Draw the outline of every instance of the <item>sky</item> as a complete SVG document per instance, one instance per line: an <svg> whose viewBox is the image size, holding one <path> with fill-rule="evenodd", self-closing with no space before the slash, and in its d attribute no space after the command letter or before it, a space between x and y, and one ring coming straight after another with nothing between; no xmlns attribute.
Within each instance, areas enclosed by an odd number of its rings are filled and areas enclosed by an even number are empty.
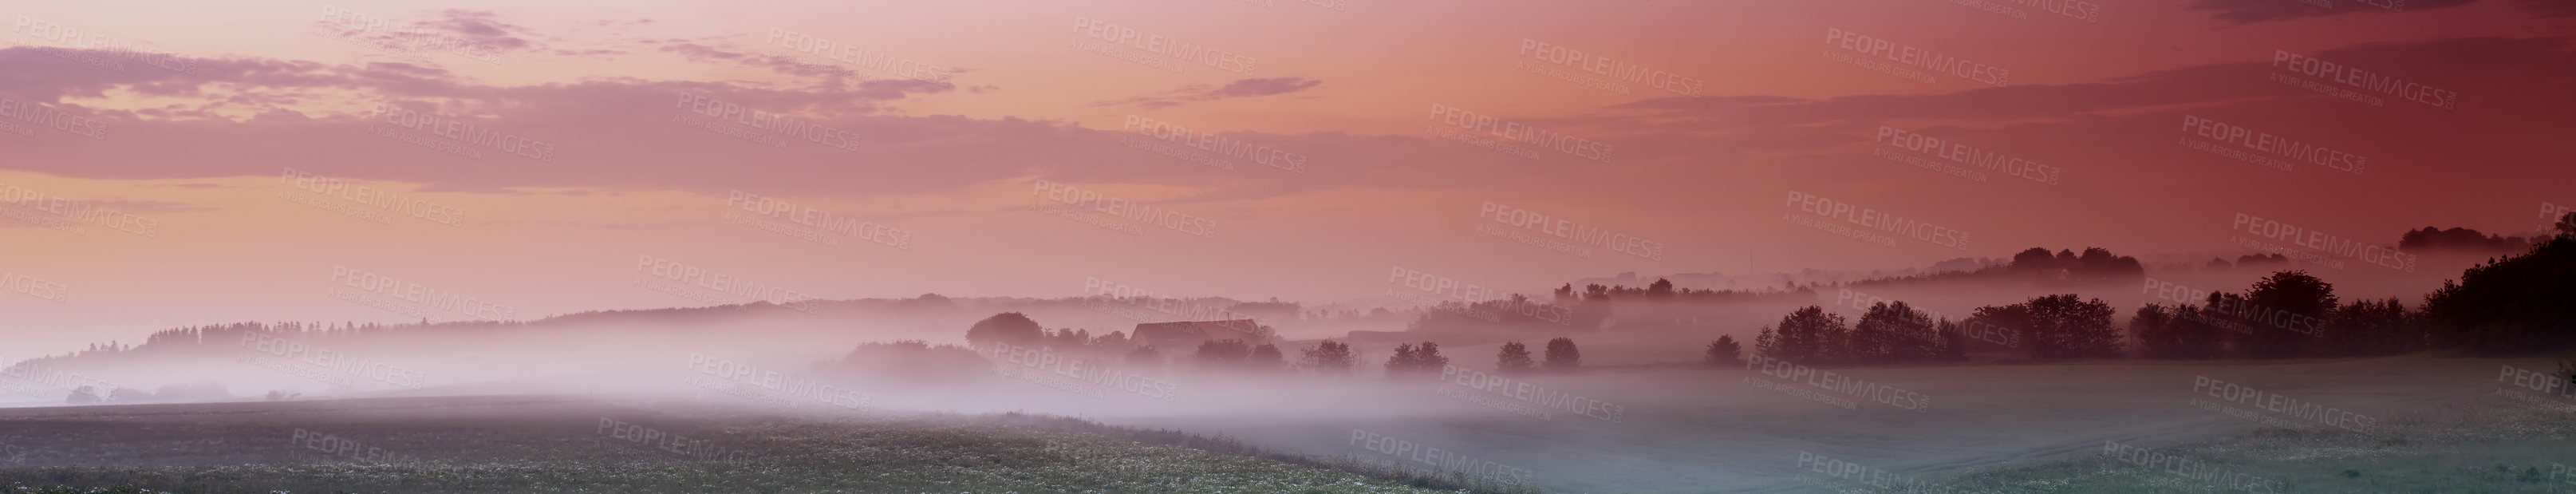
<svg viewBox="0 0 2576 494"><path fill-rule="evenodd" d="M1902 269L1960 257L2003 257L2032 246L2139 253L2243 253L2274 246L2367 262L2334 242L2393 244L2399 231L2431 226L2528 233L2546 212L2576 202L2569 157L2576 4L2560 0L2067 2L2055 0L1444 2L1337 0L802 2L193 2L104 0L10 3L0 49L0 316L0 357L22 358L181 325L284 320L396 322L534 318L585 311L710 305L756 299L1131 294L1330 300L1372 296L1419 279L1530 293L1584 276Z"/></svg>

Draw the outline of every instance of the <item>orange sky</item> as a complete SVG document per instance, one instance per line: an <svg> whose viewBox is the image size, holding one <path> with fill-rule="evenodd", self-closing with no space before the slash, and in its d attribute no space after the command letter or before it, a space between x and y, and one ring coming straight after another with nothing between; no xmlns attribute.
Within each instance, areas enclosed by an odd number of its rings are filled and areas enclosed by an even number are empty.
<svg viewBox="0 0 2576 494"><path fill-rule="evenodd" d="M944 294L1070 296L1096 278L1169 294L1324 300L1384 293L1390 266L1521 292L1612 274L1908 268L1962 256L2001 257L2025 247L2107 247L2123 253L2250 251L2230 240L2237 213L2386 244L2401 230L2431 225L2528 232L2545 204L2571 204L2569 7L2552 1L2415 1L2402 13L2351 1L2079 2L2038 1L1382 2L1372 0L1136 2L189 2L108 0L11 5L0 59L0 227L0 332L10 359L186 324L285 319L405 322L419 319L332 295L382 277L529 318L587 310L708 305L636 285L656 264L767 291L835 298ZM1859 228L1860 209L1939 228L1944 240L1855 238L1800 222ZM2222 153L2265 155L2272 140L2349 155L2367 166L2296 161L2284 171ZM1856 207L1850 217L1815 215L1794 198L1815 198ZM1948 160L1969 155L2029 164L2017 173ZM1506 237L1565 242L1601 237L1571 255ZM774 207L768 231L739 221L763 204ZM1889 144L1914 134L1945 143L1928 151ZM1545 215L1540 227L1493 222L1504 215Z"/></svg>

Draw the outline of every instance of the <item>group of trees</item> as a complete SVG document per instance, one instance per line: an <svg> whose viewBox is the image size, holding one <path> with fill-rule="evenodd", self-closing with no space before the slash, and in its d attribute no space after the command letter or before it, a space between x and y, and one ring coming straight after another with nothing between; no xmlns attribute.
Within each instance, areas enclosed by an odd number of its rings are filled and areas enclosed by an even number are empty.
<svg viewBox="0 0 2576 494"><path fill-rule="evenodd" d="M1399 344L1384 365L1385 375L1391 378L1415 377L1426 375L1435 375L1448 365L1449 359L1439 353L1439 348L1436 342L1425 341L1418 345L1410 344Z"/></svg>
<svg viewBox="0 0 2576 494"><path fill-rule="evenodd" d="M2337 357L2389 355L2431 349L2450 349L2486 353L2576 350L2576 300L2576 213L2558 222L2559 233L2535 238L2492 236L2465 229L2436 230L2430 227L2408 233L2400 245L2429 249L2528 249L2466 269L2460 278L2425 296L2419 309L2408 309L2398 298L2344 302L2335 295L2332 285L2300 271L2277 272L2255 284L2244 294L2212 293L2199 305L2141 307L2130 323L2140 357L2172 359Z"/></svg>
<svg viewBox="0 0 2576 494"><path fill-rule="evenodd" d="M2533 349L2565 350L2576 347L2576 213L2568 213L2555 225L2559 234L2538 240L2528 252L2492 260L2466 270L2456 282L2446 281L2444 286L2426 297L2423 315L2438 331L2431 341L2441 346L2491 352Z"/></svg>
<svg viewBox="0 0 2576 494"><path fill-rule="evenodd" d="M2292 358L2390 355L2432 349L2453 349L2484 353L2576 350L2576 212L2558 222L2559 233L2536 238L2487 236L2470 229L2410 231L2400 243L2422 248L2528 249L2474 266L2426 297L2420 309L2410 309L2397 298L2344 301L2331 284L2301 270L2276 271L2239 293L2211 292L2198 304L2148 304L2132 312L2123 335L2114 325L2115 310L2099 299L2083 299L2074 294L2045 295L2010 305L1978 307L1964 322L1932 321L1900 302L1874 304L1855 326L1815 305L1798 309L1759 333L1754 350L1758 355L1801 362L1863 364L1963 360L1963 326L1982 340L1987 329L2001 329L2012 349L2032 359L2114 358L2126 355L2151 359ZM2081 257L2035 249L2016 256L2009 270L2035 264L2069 272L2118 273L2132 264L2091 248ZM1741 362L1741 345L1728 337L1708 345L1705 360L1721 365ZM2236 261L2237 266L2272 262L2274 257L2250 256Z"/></svg>
<svg viewBox="0 0 2576 494"><path fill-rule="evenodd" d="M2028 282L2052 285L2085 284L2133 280L2144 277L2145 266L2135 257L2117 255L2104 248L2090 247L2079 253L2069 250L2060 250L2053 253L2046 248L2034 247L2015 254L2007 263L1966 272L1952 272L1874 279L1850 283L1853 287L1899 285L1978 280Z"/></svg>
<svg viewBox="0 0 2576 494"><path fill-rule="evenodd" d="M1580 367L1580 352L1571 338L1558 337L1548 341L1543 361L1533 361L1532 355L1520 341L1510 341L1503 345L1498 353L1496 369L1498 373L1509 374L1524 374L1541 369L1552 372L1570 372Z"/></svg>
<svg viewBox="0 0 2576 494"><path fill-rule="evenodd" d="M2038 296L2018 303L1977 307L1965 320L1936 319L1902 301L1873 304L1854 322L1810 304L1761 329L1751 346L1756 355L1810 364L1897 364L1964 361L1971 338L1996 343L2025 358L2045 360L2095 358L2195 359L2372 356L2441 348L2489 352L2576 349L2576 265L2576 213L2558 223L2559 234L2534 238L2489 236L2465 229L2409 231L2400 244L2421 248L2528 249L2471 268L2426 297L2420 309L2410 309L2397 298L2343 301L2330 284L2301 270L2276 271L2239 293L2211 292L2198 304L2147 304L2131 313L2123 332L2109 303L2068 293ZM1953 277L2015 276L2057 281L2094 282L2142 278L2144 269L2136 259L2089 247L2081 253L2034 248L2017 253L2009 263L1971 272L1861 282L1885 284ZM1556 289L1552 302L1540 304L1521 297L1451 307L1530 317L1527 308L1563 309L1583 326L1606 320L1610 300L1722 300L1763 295L1756 292L1677 289L1667 280L1639 288L1588 285L1580 294L1570 284ZM1005 313L971 327L968 339L998 338L1074 346L1127 343L1121 333L1095 338L1080 330L1045 331L1016 313ZM1497 353L1495 369L1504 374L1571 370L1579 366L1579 352L1570 337L1550 339L1542 358L1518 340L1505 343ZM1205 366L1257 369L1289 368L1277 346L1222 339L1201 344L1193 359ZM1399 344L1383 366L1390 378L1437 373L1450 362L1435 342ZM1348 344L1325 340L1303 351L1295 367L1346 374L1359 358ZM1743 363L1746 345L1725 335L1705 347L1704 360L1717 366ZM2212 260L2211 267L2243 267L2287 261L2276 254ZM1427 315L1414 326L1450 323L1440 316ZM1154 356L1152 347L1138 347L1130 355Z"/></svg>
<svg viewBox="0 0 2576 494"><path fill-rule="evenodd" d="M1193 357L1193 361L1200 366L1211 369L1224 369L1257 372L1284 370L1286 366L1284 356L1275 344L1265 343L1258 345L1252 345L1240 340L1226 339L1201 342Z"/></svg>
<svg viewBox="0 0 2576 494"><path fill-rule="evenodd" d="M1754 352L1764 357L1811 364L1932 362L1958 360L1965 356L1965 336L1958 323L1945 319L1937 320L1903 302L1881 302L1868 309L1857 324L1848 324L1843 315L1828 313L1818 306L1802 307L1785 316L1776 325L1764 327L1756 338ZM1730 337L1722 337L1707 347L1706 360L1721 365L1741 361L1741 345Z"/></svg>
<svg viewBox="0 0 2576 494"><path fill-rule="evenodd" d="M2534 245L2535 238L2516 236L2490 235L2476 230L2456 227L2444 230L2428 226L2420 229L2403 234L2398 245L2400 250L2434 250L2443 249L2519 252L2529 250Z"/></svg>
<svg viewBox="0 0 2576 494"><path fill-rule="evenodd" d="M2113 324L2114 309L2101 299L2084 299L2073 294L2037 296L2020 303L1976 308L1966 320L1936 319L1902 301L1876 303L1866 310L1857 323L1850 323L1840 314L1827 313L1821 306L1804 306L1783 317L1776 325L1764 327L1756 337L1754 352L1764 357L1808 364L1893 364L1965 361L1970 338L1997 343L2033 359L2102 358L2119 356L2123 349L2122 336ZM1742 363L1742 345L1728 336L1708 344L1704 359L1711 364L1726 365Z"/></svg>
<svg viewBox="0 0 2576 494"><path fill-rule="evenodd" d="M203 401L227 399L234 397L222 383L213 381L198 381L200 382L171 384L160 387L157 392L125 387L117 387L102 395L97 387L85 385L73 389L67 397L66 402L73 405L111 403L124 404L137 403Z"/></svg>
<svg viewBox="0 0 2576 494"><path fill-rule="evenodd" d="M966 337L970 345L981 346L997 343L1047 349L1051 351L1085 353L1101 357L1118 356L1128 365L1157 366L1167 363L1163 351L1150 344L1138 344L1119 331L1096 337L1081 329L1046 329L1023 313L1004 312L979 321L968 329ZM1357 363L1359 354L1348 344L1326 339L1301 351L1301 356L1292 366L1281 348L1273 342L1249 342L1237 339L1205 340L1183 357L1187 363L1204 369L1259 373L1303 368L1328 373L1348 373ZM860 351L885 351L871 346L892 345L922 347L918 340L862 345ZM858 351L845 360L859 360Z"/></svg>
<svg viewBox="0 0 2576 494"><path fill-rule="evenodd" d="M2127 321L2125 335L2115 323L2117 311L2106 302L2070 294L2043 295L2015 304L1978 307L1964 321L1934 320L1901 301L1873 304L1855 325L1814 305L1795 310L1774 326L1765 326L1754 343L1756 355L1798 362L1825 364L1892 364L1965 360L1968 338L1997 342L2024 358L2046 360L2120 357L2126 355L2156 359L2278 358L2386 355L2431 348L2434 334L2427 314L2408 310L2396 298L2342 303L2329 283L2301 271L2281 271L2259 281L2244 293L2212 292L2203 304L2149 304L2137 309ZM1709 345L1705 359L1714 364L1740 363L1740 344L1724 338Z"/></svg>
<svg viewBox="0 0 2576 494"><path fill-rule="evenodd" d="M1129 337L1122 332L1113 331L1105 335L1094 336L1086 329L1064 328L1049 330L1024 314L1017 312L1003 312L979 321L970 327L965 336L971 346L996 343L1045 348L1063 351L1091 349L1124 350L1130 347Z"/></svg>
<svg viewBox="0 0 2576 494"><path fill-rule="evenodd" d="M2217 292L2208 294L2202 304L2149 304L2134 311L2128 325L2137 357L2158 359L2275 358L2387 355L2426 348L2421 318L2407 311L2397 299L2365 300L2344 305L2331 284L2301 271L2280 271L2258 281L2244 293Z"/></svg>

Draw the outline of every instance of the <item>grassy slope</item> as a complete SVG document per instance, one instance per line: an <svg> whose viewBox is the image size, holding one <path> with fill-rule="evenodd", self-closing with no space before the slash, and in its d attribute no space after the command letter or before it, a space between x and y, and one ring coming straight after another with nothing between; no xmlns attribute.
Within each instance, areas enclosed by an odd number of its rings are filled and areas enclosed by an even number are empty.
<svg viewBox="0 0 2576 494"><path fill-rule="evenodd" d="M1971 473L1948 485L1958 492L2052 493L2262 492L2475 493L2576 493L2576 473L2567 470L2576 463L2576 401L2539 405L2498 397L2487 402L2430 413L2402 415L2364 432L2327 428L2267 428L2241 436L2153 450L2247 475L2242 482L2212 482L2118 460L2099 453L2038 466Z"/></svg>
<svg viewBox="0 0 2576 494"><path fill-rule="evenodd" d="M482 401L459 405L427 400L392 400L376 403L179 405L66 409L41 415L0 416L0 443L10 446L0 485L96 487L130 485L171 492L829 492L1439 492L1341 471L998 421L958 420L954 417L792 417L716 410L623 407L548 400ZM754 455L744 462L703 459L614 438L598 429L602 417L638 425ZM400 460L386 464L300 447L292 440L297 429L343 437L393 454Z"/></svg>

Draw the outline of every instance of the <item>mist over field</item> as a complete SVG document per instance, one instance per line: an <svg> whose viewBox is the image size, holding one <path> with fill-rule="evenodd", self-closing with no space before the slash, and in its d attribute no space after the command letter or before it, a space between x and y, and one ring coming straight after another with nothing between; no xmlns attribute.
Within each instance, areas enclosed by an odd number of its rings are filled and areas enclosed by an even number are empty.
<svg viewBox="0 0 2576 494"><path fill-rule="evenodd" d="M400 0L344 4L106 0L5 5L0 43L0 493L1167 493L1751 493L2576 492L2576 220L2574 7L2546 0L2105 2L2074 0L1620 2L1265 0L617 3Z"/></svg>

